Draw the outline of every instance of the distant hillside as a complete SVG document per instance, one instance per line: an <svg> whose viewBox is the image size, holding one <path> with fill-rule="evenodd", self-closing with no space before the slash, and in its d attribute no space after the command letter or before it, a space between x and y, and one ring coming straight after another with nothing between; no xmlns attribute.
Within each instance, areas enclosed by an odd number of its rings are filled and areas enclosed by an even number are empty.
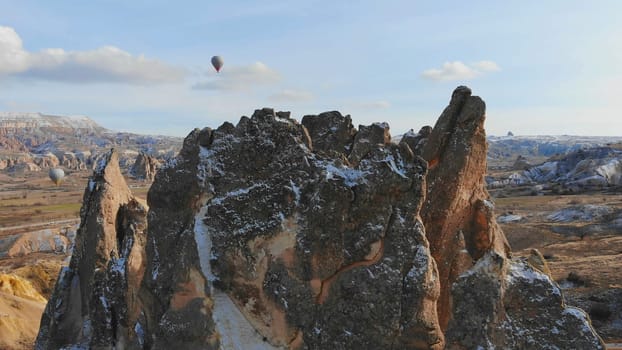
<svg viewBox="0 0 622 350"><path fill-rule="evenodd" d="M576 150L603 146L610 144L622 142L622 136L587 136L565 135L542 135L538 136L488 136L489 148L488 153L489 159L493 159L510 158L514 159L519 155L527 157L549 157L558 154L565 154Z"/></svg>
<svg viewBox="0 0 622 350"><path fill-rule="evenodd" d="M43 129L84 131L93 131L102 132L107 130L91 119L85 116L61 116L47 115L39 113L0 112L0 130L8 132L15 131L19 132L23 128L32 129Z"/></svg>
<svg viewBox="0 0 622 350"><path fill-rule="evenodd" d="M121 156L122 167L127 170L132 166L139 153L143 153L162 161L169 159L175 155L181 147L182 138L176 137L153 135L142 135L130 133L112 131L101 126L91 119L85 116L58 116L35 113L0 112L0 170L19 173L37 171L47 168L59 166L73 170L82 170L92 168L99 156L111 148L116 148Z"/></svg>

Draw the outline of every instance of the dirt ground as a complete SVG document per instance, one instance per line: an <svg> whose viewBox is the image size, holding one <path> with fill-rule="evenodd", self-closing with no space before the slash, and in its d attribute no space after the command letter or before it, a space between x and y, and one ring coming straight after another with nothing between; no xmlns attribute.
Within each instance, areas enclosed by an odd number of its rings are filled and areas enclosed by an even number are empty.
<svg viewBox="0 0 622 350"><path fill-rule="evenodd" d="M560 209L576 206L592 205L612 207L613 213L622 212L622 193L595 193L578 195L508 196L504 192L504 198L495 198L495 192L491 191L495 204L495 211L497 216L514 215L522 218L516 222L500 223L516 255L528 256L531 248L538 248L548 261L553 277L561 286L569 304L581 307L591 315L595 326L607 343L622 343L622 251L622 232L618 229L585 221L553 222L549 216ZM21 177L12 177L0 173L0 238L43 228L53 229L79 222L79 211L90 171L69 173L65 182L57 187L42 173ZM34 288L46 298L49 296L61 267L67 264L67 254L35 253L15 258L0 258L0 273L13 273L30 280ZM149 184L126 179L134 194L139 198L146 199ZM28 343L21 339L14 349L31 348L33 339ZM613 219L606 216L603 220Z"/></svg>
<svg viewBox="0 0 622 350"><path fill-rule="evenodd" d="M48 224L63 220L78 219L84 192L88 178L91 174L90 170L66 174L64 182L57 186L49 179L46 172L35 173L17 177L13 177L0 172L0 233L18 233L20 226L31 226L43 223ZM133 192L137 197L145 199L149 186L143 182L138 182L130 179L126 179Z"/></svg>
<svg viewBox="0 0 622 350"><path fill-rule="evenodd" d="M31 284L21 289L31 289L47 299L51 294L62 267L68 264L69 252L37 252L26 255L9 257L1 250L8 247L12 237L35 231L47 229L55 232L68 227L76 227L79 223L79 214L84 192L91 171L68 173L64 182L57 187L48 179L46 171L19 177L12 177L0 172L0 278L9 279L15 276L26 279ZM0 349L15 350L32 349L45 303L31 300L0 290ZM146 199L149 184L125 178L136 197Z"/></svg>
<svg viewBox="0 0 622 350"><path fill-rule="evenodd" d="M554 278L561 286L568 304L580 307L590 314L593 323L599 333L607 343L622 343L622 233L619 228L608 224L608 220L615 219L617 211L622 211L622 194L592 193L588 194L559 196L529 196L498 198L494 199L496 215L516 215L522 217L520 221L500 224L506 235L515 254L521 256L528 256L531 248L537 248L546 258ZM610 207L613 213L594 220L575 220L568 222L556 222L548 216L565 208L580 208L585 206Z"/></svg>

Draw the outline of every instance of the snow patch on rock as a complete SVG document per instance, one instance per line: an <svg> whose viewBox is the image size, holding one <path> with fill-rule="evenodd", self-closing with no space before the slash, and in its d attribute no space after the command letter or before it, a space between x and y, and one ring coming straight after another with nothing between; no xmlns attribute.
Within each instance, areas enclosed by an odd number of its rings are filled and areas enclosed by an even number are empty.
<svg viewBox="0 0 622 350"><path fill-rule="evenodd" d="M243 315L227 294L219 290L213 286L213 282L216 278L211 269L210 261L213 257L212 252L212 244L210 230L204 221L208 206L204 204L200 211L196 214L195 219L194 235L198 250L201 269L203 274L208 279L208 286L214 305L212 316L219 334L220 345L220 349L225 350L269 350L280 349L265 342L263 338Z"/></svg>

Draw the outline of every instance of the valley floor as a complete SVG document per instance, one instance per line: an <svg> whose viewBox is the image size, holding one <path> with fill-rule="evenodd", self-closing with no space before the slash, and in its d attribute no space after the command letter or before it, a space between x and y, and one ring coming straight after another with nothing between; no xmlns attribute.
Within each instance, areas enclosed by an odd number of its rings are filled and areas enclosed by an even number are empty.
<svg viewBox="0 0 622 350"><path fill-rule="evenodd" d="M590 314L593 324L601 336L609 343L622 343L622 259L622 232L616 222L622 209L622 194L592 193L588 194L558 196L554 195L495 198L496 214L515 254L521 256L529 256L531 249L537 248L546 259L554 278L562 288L568 304L580 307ZM504 223L504 218L510 221Z"/></svg>
<svg viewBox="0 0 622 350"><path fill-rule="evenodd" d="M561 286L569 304L578 306L590 313L595 327L607 343L622 343L622 222L622 193L596 193L575 195L507 196L506 192L502 197L494 198L496 215L516 255L528 256L532 248L537 248L547 259L553 277ZM34 174L19 178L0 174L0 275L16 275L30 282L31 288L45 298L49 297L61 267L67 264L71 238L79 222L79 212L83 194L90 171L69 174L65 183L56 188L45 174ZM44 303L18 297L0 290L0 334L3 339L13 339L13 344L2 344L3 349L31 349ZM127 180L134 194L145 200L149 184ZM59 243L59 236L66 237L68 244ZM23 318L14 317L20 311ZM493 197L499 194L491 191Z"/></svg>

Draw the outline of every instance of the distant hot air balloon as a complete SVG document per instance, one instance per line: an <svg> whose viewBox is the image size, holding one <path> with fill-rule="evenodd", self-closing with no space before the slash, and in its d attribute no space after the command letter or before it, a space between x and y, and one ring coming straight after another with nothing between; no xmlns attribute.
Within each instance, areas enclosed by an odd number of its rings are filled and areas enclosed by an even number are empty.
<svg viewBox="0 0 622 350"><path fill-rule="evenodd" d="M220 56L214 56L211 58L211 62L218 73L222 67L224 63L223 58Z"/></svg>
<svg viewBox="0 0 622 350"><path fill-rule="evenodd" d="M54 169L50 169L49 174L48 174L51 180L58 186L62 183L63 180L65 175L64 171L60 168L52 168Z"/></svg>

